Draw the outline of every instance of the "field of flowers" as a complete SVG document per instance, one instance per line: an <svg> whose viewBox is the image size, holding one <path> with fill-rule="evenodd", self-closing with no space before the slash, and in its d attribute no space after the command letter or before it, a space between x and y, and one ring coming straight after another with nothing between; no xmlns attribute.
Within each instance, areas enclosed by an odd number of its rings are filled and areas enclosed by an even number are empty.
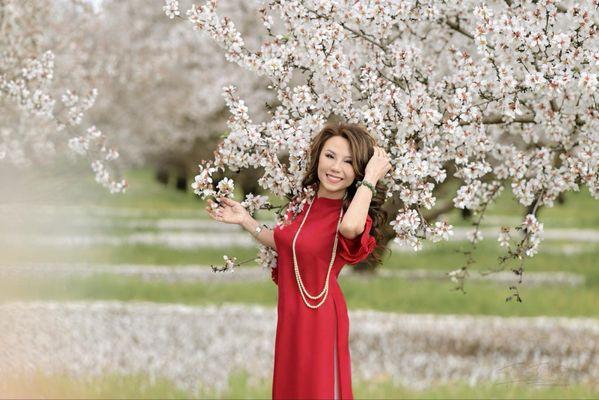
<svg viewBox="0 0 599 400"><path fill-rule="evenodd" d="M30 203L8 198L0 207L3 224L0 230L0 392L6 395L60 397L194 397L269 397L274 341L276 290L266 271L250 262L229 274L212 274L209 264L221 262L223 253L249 260L256 252L254 241L235 226L216 225L200 213L203 204L188 194L180 194L152 182L148 171L134 171L131 192L118 198L96 191L87 180L73 180L79 185L76 196L69 194L70 184L56 190L56 198L30 198ZM516 212L502 196L484 225L489 232L476 254L477 262L463 294L456 290L445 274L463 262L458 251L464 244L458 231L454 241L436 246L427 246L418 254L396 246L376 276L362 276L347 268L339 279L350 309L350 344L356 397L564 397L597 396L599 376L599 272L596 261L599 251L599 224L594 225L593 217L581 218L581 208L592 206L582 192L568 198L563 207L546 211L546 238L538 255L529 261L520 291L525 303L504 302L515 279L509 272L483 276L477 272L494 268L499 251L494 228L498 222ZM11 194L28 192L27 187L15 187ZM447 216L460 224L456 214Z"/></svg>

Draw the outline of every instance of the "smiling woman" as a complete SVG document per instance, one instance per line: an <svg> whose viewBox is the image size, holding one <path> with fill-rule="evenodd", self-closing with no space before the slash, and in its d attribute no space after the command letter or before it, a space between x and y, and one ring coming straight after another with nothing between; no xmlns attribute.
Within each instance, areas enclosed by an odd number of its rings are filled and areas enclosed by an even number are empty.
<svg viewBox="0 0 599 400"><path fill-rule="evenodd" d="M318 176L321 184L319 188L321 196L333 198L343 198L347 187L354 182L355 174L352 164L351 152L348 140L340 136L333 136L326 142L323 150L320 155L318 165Z"/></svg>
<svg viewBox="0 0 599 400"><path fill-rule="evenodd" d="M278 254L278 261L273 278L278 285L278 316L272 398L353 398L349 344L349 322L346 302L336 279L345 264L355 264L367 258L377 246L378 228L387 215L380 209L386 191L379 185L378 192L373 188L391 167L385 152L376 147L374 139L359 125L338 123L327 125L312 138L306 175L302 183L303 188L313 187L315 196L299 213L289 225L274 228L274 238ZM356 185L358 177L365 185Z"/></svg>
<svg viewBox="0 0 599 400"><path fill-rule="evenodd" d="M296 216L290 208L287 213L288 224L280 225L271 230L262 228L237 201L222 197L220 206L213 208L210 200L207 209L212 218L223 222L239 224L252 233L258 241L277 250L277 266L272 271L272 279L278 286L278 314L272 394L274 398L353 398L349 344L349 321L346 303L337 279L345 264L357 264L371 255L376 262L381 261L373 253L380 238L380 229L388 217L381 208L387 190L379 182L391 168L388 156L362 126L344 123L326 124L312 139L306 172L301 188L315 195L302 204Z"/></svg>
<svg viewBox="0 0 599 400"><path fill-rule="evenodd" d="M362 233L368 216L372 221L372 234L378 242L383 237L380 229L386 221L388 215L382 208L385 198L386 188L379 182L391 168L388 157L384 150L376 145L375 141L369 133L360 125L343 123L332 123L324 126L318 134L313 137L309 153L309 161L304 179L301 184L303 188L315 187L320 197L343 199L343 208L345 212L339 231L346 238L352 239ZM380 262L377 255L373 253L372 257L376 262Z"/></svg>

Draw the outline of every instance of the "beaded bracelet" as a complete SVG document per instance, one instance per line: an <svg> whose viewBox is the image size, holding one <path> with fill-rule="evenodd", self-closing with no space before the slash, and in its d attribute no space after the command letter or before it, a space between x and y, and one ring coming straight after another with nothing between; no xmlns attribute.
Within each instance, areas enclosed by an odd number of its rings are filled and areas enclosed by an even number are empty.
<svg viewBox="0 0 599 400"><path fill-rule="evenodd" d="M361 185L363 185L369 188L372 192L373 196L377 195L376 194L376 190L373 184L372 184L367 181L360 181L360 180L356 182L356 187L358 187Z"/></svg>

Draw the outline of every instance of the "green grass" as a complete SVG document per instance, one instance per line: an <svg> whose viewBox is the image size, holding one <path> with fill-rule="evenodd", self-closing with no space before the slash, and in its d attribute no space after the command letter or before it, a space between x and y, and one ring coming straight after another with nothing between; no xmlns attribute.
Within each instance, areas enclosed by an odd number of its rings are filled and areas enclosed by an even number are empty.
<svg viewBox="0 0 599 400"><path fill-rule="evenodd" d="M26 379L0 377L0 396L14 398L138 398L150 399L203 398L236 399L271 399L272 382L269 378L254 384L250 383L246 371L239 371L230 376L227 389L219 393L208 387L199 386L196 392L188 392L178 388L168 380L159 378L152 380L142 374L132 375L124 375L108 374L83 380L79 380L62 375L48 375L38 374ZM362 381L353 379L353 393L355 398L372 399L391 399L395 398L410 399L484 398L503 399L519 398L523 399L592 398L599 396L599 387L591 384L568 385L559 383L538 383L522 384L495 382L485 382L472 386L460 382L449 384L437 384L423 390L415 390L393 384L388 377L375 381Z"/></svg>
<svg viewBox="0 0 599 400"><path fill-rule="evenodd" d="M540 253L525 262L525 271L562 271L582 274L586 280L585 286L576 288L553 286L521 289L521 293L525 301L523 305L504 304L508 285L477 282L467 282L467 295L451 291L452 285L449 281L422 281L408 282L396 279L350 280L342 281L351 308L371 308L389 311L490 314L509 315L598 315L591 306L598 303L596 293L599 286L599 245L590 243L569 243L565 241L544 241ZM181 284L171 285L118 278L113 276L40 283L30 282L32 290L18 291L3 281L3 299L15 299L18 293L26 298L89 299L95 298L131 300L140 299L165 302L183 302L193 304L228 302L248 302L274 305L276 290L271 282L234 284L221 283L209 284ZM58 182L25 176L18 184L26 188L34 187L41 192L54 190L68 204L93 208L98 206L148 211L155 218L174 218L182 212L202 218L207 218L202 212L203 204L195 195L166 188L154 181L152 171L148 169L127 171L125 174L131 185L125 195L111 195L94 183L92 177L84 172L72 172L72 166L63 164L43 172L51 176L59 176ZM223 255L235 256L240 260L252 259L256 254L256 248L197 249L175 249L162 246L129 245L117 246L60 247L44 246L34 248L24 245L0 248L0 264L18 264L30 262L75 262L113 264L157 264L162 265L221 264ZM459 251L470 247L466 242L443 242L438 244L426 243L422 252L394 252L384 260L383 268L403 270L418 269L430 269L449 271L460 267L466 258ZM566 194L566 204L550 209L542 209L541 216L570 227L599 227L599 213L591 212L596 203L586 191ZM502 251L495 240L489 239L479 244L475 256L476 262L471 272L495 268ZM510 190L506 190L489 211L491 216L520 216L521 208L512 200ZM582 252L566 254L554 251L561 246L579 246ZM121 228L108 228L107 234L124 234ZM457 210L449 214L450 219L459 219ZM551 304L543 304L542 299L551 299ZM507 263L506 270L515 264ZM35 186L36 181L43 186Z"/></svg>
<svg viewBox="0 0 599 400"><path fill-rule="evenodd" d="M78 262L112 264L139 264L184 265L194 264L205 265L214 264L221 265L224 255L235 256L239 261L253 259L257 253L257 247L241 247L198 249L175 249L163 246L134 245L130 246L103 246L97 246L64 248L49 246L32 248L28 246L17 246L0 248L0 264L16 264L32 262ZM560 253L560 248L574 245L570 242L562 241L543 241L538 255L525 260L525 271L557 271L577 273L584 275L589 286L599 286L599 244L589 243L577 243L581 251L571 254ZM458 268L465 262L465 255L459 251L470 249L466 242L443 242L434 244L428 244L419 252L407 252L393 251L384 255L382 268L394 270L429 269L448 271ZM504 253L495 240L489 239L478 244L474 256L477 263L470 269L484 271L498 267L498 257ZM506 271L517 264L513 261L506 263ZM257 265L254 261L247 265Z"/></svg>
<svg viewBox="0 0 599 400"><path fill-rule="evenodd" d="M599 244L587 243L577 243L582 251L571 254L560 253L560 247L571 246L572 242L560 241L545 241L541 243L539 254L524 260L525 271L546 271L578 273L585 276L587 286L599 286L599 265L597 261L599 254ZM391 257L384 259L384 268L396 269L430 269L446 271L460 267L465 262L465 255L461 252L470 249L469 243L461 242L444 242L433 244L427 244L421 252L398 252L392 253ZM495 240L485 240L477 244L474 254L475 263L470 269L474 271L486 271L499 268L498 257L504 254L503 250ZM516 260L512 260L503 265L507 271L519 264Z"/></svg>
<svg viewBox="0 0 599 400"><path fill-rule="evenodd" d="M397 278L366 277L344 277L339 281L350 310L371 309L389 312L414 313L496 315L505 316L538 316L599 317L599 291L592 287L546 286L524 287L519 290L524 303L504 302L508 292L507 285L487 282L473 282L466 286L467 294L456 292L450 282L417 280L409 281ZM6 277L0 281L0 302L23 300L55 300L60 301L93 300L147 301L163 303L180 303L196 305L235 303L258 304L275 307L277 299L277 287L266 275L264 281L254 282L226 282L226 276L222 276L222 282L167 283L143 281L139 279L106 274L100 274L89 277L38 278Z"/></svg>
<svg viewBox="0 0 599 400"><path fill-rule="evenodd" d="M545 224L545 228L582 228L599 229L599 201L592 198L588 190L586 188L578 192L568 192L564 194L565 203L561 205L556 202L552 208L542 207L539 212L539 219ZM489 209L490 215L497 215L502 216L507 215L514 216L523 215L522 207L517 204L510 189L506 189L497 200L497 203Z"/></svg>
<svg viewBox="0 0 599 400"><path fill-rule="evenodd" d="M153 246L146 245L116 246L99 246L64 248L52 246L42 246L34 248L27 246L0 248L0 264L59 262L77 263L79 262L109 264L136 264L181 265L198 264L202 265L219 264L223 263L223 255L236 256L239 261L256 258L258 248L246 247L226 248L220 249L216 248L190 249L175 249L159 245Z"/></svg>
<svg viewBox="0 0 599 400"><path fill-rule="evenodd" d="M599 201L593 199L588 190L585 188L577 193L573 191L564 193L564 204L559 204L556 200L553 207L549 208L544 206L540 208L538 218L544 224L545 228L578 228L599 229ZM507 220L504 224L511 225L513 220L519 221L523 219L526 210L524 206L520 205L510 188L506 187L497 199L491 204L484 216ZM469 226L472 220L464 220L460 214L460 210L454 209L443 217L456 226ZM441 202L455 195L455 190L451 192L449 191L437 202ZM496 225L494 221L488 222L483 218L483 226Z"/></svg>
<svg viewBox="0 0 599 400"><path fill-rule="evenodd" d="M142 398L169 399L190 398L191 396L166 379L159 378L152 381L146 376L140 374L134 375L126 375L108 374L98 377L78 380L65 375L56 374L50 375L39 373L21 377L0 377L0 397L5 398L72 398L77 399L124 398Z"/></svg>

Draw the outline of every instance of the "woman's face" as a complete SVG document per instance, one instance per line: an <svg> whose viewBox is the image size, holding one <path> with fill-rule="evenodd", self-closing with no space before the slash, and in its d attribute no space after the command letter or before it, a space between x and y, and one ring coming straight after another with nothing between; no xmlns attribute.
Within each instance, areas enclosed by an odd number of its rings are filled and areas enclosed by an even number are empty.
<svg viewBox="0 0 599 400"><path fill-rule="evenodd" d="M355 178L355 174L352 164L352 158L349 141L341 136L333 136L327 140L324 144L319 157L317 172L320 183L318 193L318 197L323 197L341 199L345 194L346 190L353 182Z"/></svg>

